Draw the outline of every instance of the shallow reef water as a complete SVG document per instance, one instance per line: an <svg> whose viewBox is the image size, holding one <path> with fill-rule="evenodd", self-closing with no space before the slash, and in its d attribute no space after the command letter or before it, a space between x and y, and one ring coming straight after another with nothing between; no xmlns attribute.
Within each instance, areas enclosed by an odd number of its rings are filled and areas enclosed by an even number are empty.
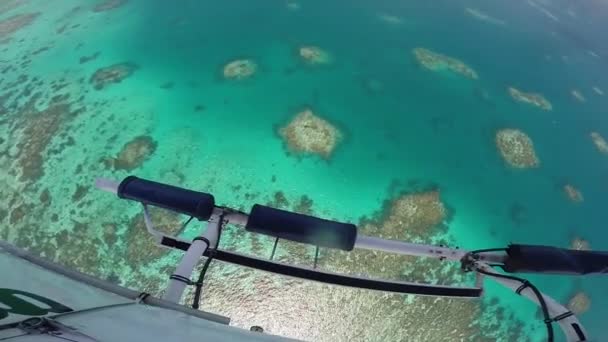
<svg viewBox="0 0 608 342"><path fill-rule="evenodd" d="M218 203L247 211L255 203L355 223L362 233L379 237L473 249L505 246L511 242L553 245L567 248L608 250L607 211L603 208L608 191L608 112L608 46L602 32L607 32L608 4L598 0L576 3L560 0L510 2L458 1L226 0L221 2L142 0L61 1L0 0L0 198L0 237L46 258L115 283L161 295L167 278L181 254L156 247L145 229L141 207L96 190L92 184L98 176L119 180L132 175L215 194ZM201 309L229 316L237 327L261 326L269 333L317 341L543 341L545 331L535 306L487 281L484 299L472 300L393 295L321 285L213 262L206 281ZM345 273L439 284L472 284L472 276L461 272L458 264L368 251L343 252L320 249L318 268ZM530 276L539 288L578 312L589 333L599 340L608 338L601 324L608 315L608 279ZM222 234L222 248L269 257L275 240L228 226ZM202 227L196 221L183 228L185 217L154 208L152 217L158 229L192 239ZM280 261L313 266L315 247L281 241L274 257Z"/></svg>

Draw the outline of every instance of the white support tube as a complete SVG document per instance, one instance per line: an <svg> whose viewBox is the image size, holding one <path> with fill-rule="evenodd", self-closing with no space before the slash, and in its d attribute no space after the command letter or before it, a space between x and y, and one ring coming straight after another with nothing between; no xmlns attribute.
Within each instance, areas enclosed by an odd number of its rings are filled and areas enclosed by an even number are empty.
<svg viewBox="0 0 608 342"><path fill-rule="evenodd" d="M99 189L105 191L110 192L116 195L118 191L118 188L120 184L121 183L113 180L102 178L97 178L95 182L95 186Z"/></svg>
<svg viewBox="0 0 608 342"><path fill-rule="evenodd" d="M180 263L173 274L179 276L189 279L196 265L204 253L211 245L214 246L218 238L219 228L222 223L220 221L220 216L215 212L219 211L216 209L210 219L206 231L200 236L206 238L209 242L209 244L205 241L198 239L194 240L183 257ZM163 297L164 300L171 302L179 303L187 284L182 281L174 279L170 279L167 291Z"/></svg>
<svg viewBox="0 0 608 342"><path fill-rule="evenodd" d="M394 240L390 240L366 236L359 234L356 239L355 244L355 248L372 250L376 250L405 255L422 256L445 259L449 260L460 261L468 252L464 250L455 249L430 245L410 243Z"/></svg>
<svg viewBox="0 0 608 342"><path fill-rule="evenodd" d="M576 325L585 336L588 336L584 328L575 315L572 315L557 321L567 338L567 342L577 342L581 341L577 332L574 328ZM551 318L570 312L568 309L547 295L541 293L542 296L545 302ZM486 276L515 292L522 284L521 282L514 280L503 278L499 276L494 276L485 274ZM527 287L520 292L520 295L524 296L533 302L540 306L540 303L536 295L529 286ZM477 263L476 268L488 273L500 275L489 266L483 263Z"/></svg>

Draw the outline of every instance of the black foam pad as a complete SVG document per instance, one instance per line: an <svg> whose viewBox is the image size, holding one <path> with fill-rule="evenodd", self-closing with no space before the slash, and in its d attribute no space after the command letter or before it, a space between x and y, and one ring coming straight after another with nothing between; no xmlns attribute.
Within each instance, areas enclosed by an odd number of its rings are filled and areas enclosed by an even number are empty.
<svg viewBox="0 0 608 342"><path fill-rule="evenodd" d="M357 234L357 227L353 224L343 223L277 209L257 204L255 204L252 209L246 226L246 230L288 240L324 247L339 249L348 251L353 250Z"/></svg>
<svg viewBox="0 0 608 342"><path fill-rule="evenodd" d="M191 216L204 221L208 220L211 216L215 206L214 197L210 194L194 191L173 186L138 178L134 176L129 176L123 180L119 186L117 194L121 198L129 199L163 208Z"/></svg>
<svg viewBox="0 0 608 342"><path fill-rule="evenodd" d="M512 244L507 248L507 257L504 263L504 270L508 272L524 272L543 273L566 274L603 274L608 273L608 252L585 251L571 250L547 246L523 245Z"/></svg>

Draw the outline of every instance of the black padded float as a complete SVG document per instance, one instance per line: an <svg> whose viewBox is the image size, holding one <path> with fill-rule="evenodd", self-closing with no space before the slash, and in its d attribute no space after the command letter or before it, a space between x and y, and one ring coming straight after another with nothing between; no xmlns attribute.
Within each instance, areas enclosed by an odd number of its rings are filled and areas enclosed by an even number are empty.
<svg viewBox="0 0 608 342"><path fill-rule="evenodd" d="M513 244L508 247L507 252L508 256L504 263L503 269L508 272L521 272L565 274L576 274L580 275L591 274L603 274L608 273L608 252L603 252L572 250L546 246L524 245Z"/></svg>
<svg viewBox="0 0 608 342"><path fill-rule="evenodd" d="M138 178L134 176L129 176L120 183L117 193L120 198L128 199L155 206L167 209L194 217L200 220L206 221L211 217L215 204L214 197L210 194L194 191Z"/></svg>
<svg viewBox="0 0 608 342"><path fill-rule="evenodd" d="M246 226L246 230L279 238L318 246L339 249L348 251L353 250L357 234L357 227L353 224L343 223L277 209L257 204L255 204L252 209Z"/></svg>

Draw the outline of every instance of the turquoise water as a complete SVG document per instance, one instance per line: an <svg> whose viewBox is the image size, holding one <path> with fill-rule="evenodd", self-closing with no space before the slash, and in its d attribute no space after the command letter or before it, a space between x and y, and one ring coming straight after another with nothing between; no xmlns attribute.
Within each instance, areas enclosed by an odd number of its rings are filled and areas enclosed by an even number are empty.
<svg viewBox="0 0 608 342"><path fill-rule="evenodd" d="M316 215L358 223L362 217L374 217L399 194L437 186L450 215L439 235L466 249L502 246L510 242L569 246L574 236L589 240L593 249L608 249L603 208L608 159L595 148L589 135L593 130L608 138L608 125L604 119L607 97L592 91L594 86L608 92L607 53L600 14L608 11L599 1L573 7L555 1L513 3L478 1L300 1L295 9L284 1L184 1L172 6L165 1L130 0L110 11L94 12L95 2L69 1L7 1L0 8L0 20L27 13L41 13L28 25L0 37L0 97L0 186L4 200L0 203L1 237L57 261L128 286L159 291L179 255L156 250L137 224L139 208L91 189L95 177L121 178L131 174L213 193L220 203L245 209L255 203L270 203L280 190L292 207L305 195L313 201L312 210ZM402 316L414 317L422 305L418 298L384 298L360 292L304 285L217 264L212 270L203 308L231 316L236 326L262 325L269 332L310 340L359 340L452 341L456 338L433 332L438 324L460 323L457 313L419 322L419 329L403 325ZM533 306L488 282L487 298L469 322L476 329L462 340L541 341L545 333ZM329 159L289 152L278 131L306 106L340 130L343 138ZM579 317L594 338L603 339L602 318L607 316L607 279L530 276L530 280L548 294L564 303L581 290L591 298L591 308ZM522 170L512 168L502 159L493 140L497 129L518 128L532 138L541 167ZM416 61L411 50L420 46L460 60L480 74L476 81L454 73L427 70ZM156 147L131 171L108 168L104 160L116 158L125 144L141 134L152 138ZM97 69L124 62L138 65L132 76L96 91L89 81ZM225 247L257 253L270 250L271 240L228 231L224 238ZM221 68L235 58L249 58L258 64L257 74L243 81L224 81ZM506 91L509 86L544 95L553 105L552 112L514 101ZM317 45L332 55L331 65L311 66L302 62L296 51L301 45ZM577 187L585 197L583 203L571 203L561 189L566 182ZM46 111L50 97L67 93L69 109ZM303 263L313 250L290 246L279 250L285 255L304 250ZM504 311L503 330L490 330L491 322L498 320L498 311ZM495 19L485 21L465 11L473 8ZM577 88L587 100L582 104L569 93ZM373 334L351 334L365 323ZM183 235L193 237L199 227L190 225ZM515 326L523 327L519 336L505 334ZM41 95L33 107L26 104L40 91ZM22 175L32 169L42 171L29 178ZM98 56L80 64L81 56Z"/></svg>

